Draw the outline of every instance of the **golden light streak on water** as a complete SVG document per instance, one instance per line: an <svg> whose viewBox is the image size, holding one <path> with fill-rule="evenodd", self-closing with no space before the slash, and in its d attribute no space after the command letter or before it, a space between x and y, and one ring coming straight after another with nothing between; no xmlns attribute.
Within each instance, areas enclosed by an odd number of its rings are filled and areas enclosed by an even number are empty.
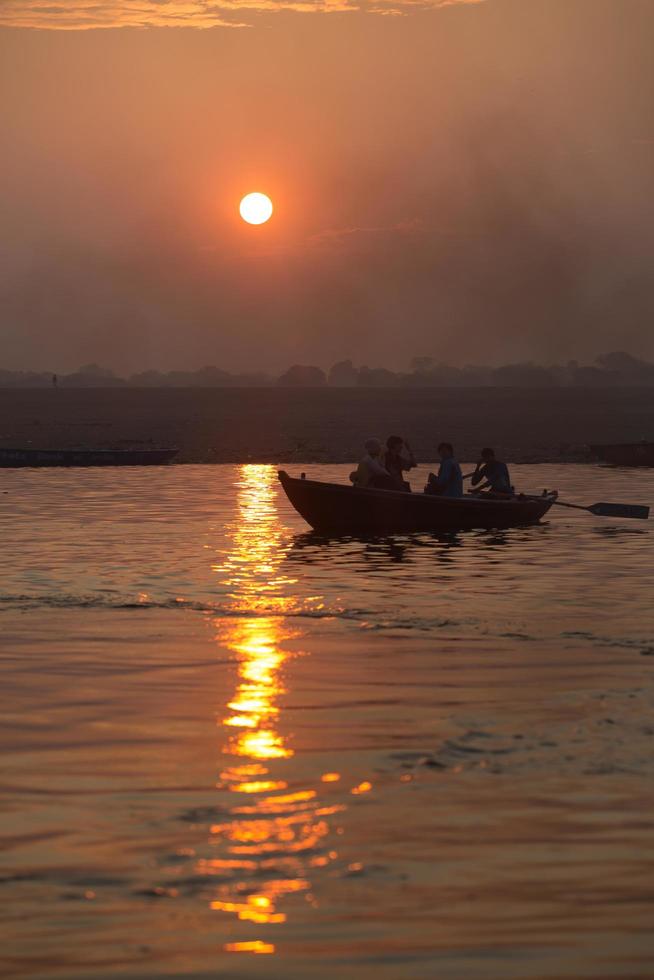
<svg viewBox="0 0 654 980"><path fill-rule="evenodd" d="M290 655L279 646L284 640L296 635L296 631L285 628L277 617L262 616L247 620L230 621L221 628L221 642L237 656L239 681L234 695L227 705L233 713L222 719L222 724L228 728L242 729L230 741L225 751L229 754L251 760L265 760L290 757L293 753L277 730L279 711L278 698L285 693L281 678L281 669ZM242 781L247 781L248 772L241 770Z"/></svg>
<svg viewBox="0 0 654 980"><path fill-rule="evenodd" d="M275 948L274 944L264 942L259 939L254 941L229 943L224 945L223 949L227 952L241 952L257 954L271 954L275 952Z"/></svg>
<svg viewBox="0 0 654 980"><path fill-rule="evenodd" d="M261 781L243 782L235 784L231 787L232 791L237 792L256 793L279 790L287 788L288 784L282 780L277 781L269 780L259 780Z"/></svg>
<svg viewBox="0 0 654 980"><path fill-rule="evenodd" d="M280 572L289 542L275 506L275 472L270 466L246 465L241 467L236 521L229 529L232 543L229 553L211 567L229 588L233 617L216 621L218 642L234 654L237 674L235 690L220 721L227 737L222 751L234 761L221 771L218 788L246 796L230 808L229 819L211 826L211 841L222 856L197 864L198 873L217 876L233 870L244 875L220 884L210 904L210 909L237 917L242 922L276 926L287 921L287 912L279 909L282 898L311 891L306 871L327 866L337 854L325 848L331 830L327 818L344 810L343 804L321 802L316 788L294 785L287 765L295 753L282 729L283 702L288 692L288 667L294 656L286 645L300 634L286 616L297 609L297 600L287 592L296 582ZM230 951L261 952L256 943L230 943ZM339 781L339 773L326 773L316 778L317 785ZM321 608L322 596L311 596L311 608Z"/></svg>

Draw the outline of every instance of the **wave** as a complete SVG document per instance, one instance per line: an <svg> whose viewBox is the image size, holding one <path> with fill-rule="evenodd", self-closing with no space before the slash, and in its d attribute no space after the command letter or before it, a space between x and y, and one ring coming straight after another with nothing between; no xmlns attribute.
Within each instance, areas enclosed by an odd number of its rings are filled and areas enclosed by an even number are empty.
<svg viewBox="0 0 654 980"><path fill-rule="evenodd" d="M393 616L385 609L322 604L318 607L305 604L300 599L295 607L282 606L279 600L257 602L256 609L240 607L229 601L192 599L179 597L136 599L123 596L59 594L0 594L0 617L3 613L32 611L40 609L62 610L149 611L190 611L222 619L243 619L272 618L315 621L339 621L352 624L357 630L375 633L395 631L405 633L428 633L434 630L450 630L453 639L473 641L513 641L531 646L555 641L626 650L654 657L654 636L633 637L604 635L585 630L567 630L538 634L506 630L490 631L487 625L472 617L454 618L450 617L408 616L404 609Z"/></svg>
<svg viewBox="0 0 654 980"><path fill-rule="evenodd" d="M256 609L239 608L233 604L180 598L176 597L160 599L135 600L123 597L115 598L99 595L78 595L68 594L46 595L12 594L14 595L0 595L0 611L32 610L41 608L58 609L88 609L144 611L151 610L188 610L228 618L268 618L272 616L283 618L333 619L338 618L359 620L379 616L379 612L373 609L353 608L346 609L340 606L315 608L299 605L293 608L281 608L279 603L258 603ZM441 625L452 625L452 620L441 620ZM398 625L406 625L405 620L398 620ZM369 625L377 627L380 623L374 622ZM433 619L429 625L435 625Z"/></svg>

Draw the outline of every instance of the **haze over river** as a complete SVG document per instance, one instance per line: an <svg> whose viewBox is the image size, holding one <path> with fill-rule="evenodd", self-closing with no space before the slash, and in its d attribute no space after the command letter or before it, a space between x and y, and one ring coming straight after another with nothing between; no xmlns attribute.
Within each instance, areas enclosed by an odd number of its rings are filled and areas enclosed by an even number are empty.
<svg viewBox="0 0 654 980"><path fill-rule="evenodd" d="M555 507L540 526L505 531L328 541L312 535L281 494L274 466L250 464L119 470L4 470L0 476L0 529L2 543L0 693L1 708L0 970L19 978L264 978L383 980L525 980L652 977L654 839L654 619L651 522L609 520ZM512 466L519 489L559 488L563 500L654 503L654 471L620 471L580 465ZM351 465L302 466L315 478L346 481ZM420 489L429 466L411 480Z"/></svg>

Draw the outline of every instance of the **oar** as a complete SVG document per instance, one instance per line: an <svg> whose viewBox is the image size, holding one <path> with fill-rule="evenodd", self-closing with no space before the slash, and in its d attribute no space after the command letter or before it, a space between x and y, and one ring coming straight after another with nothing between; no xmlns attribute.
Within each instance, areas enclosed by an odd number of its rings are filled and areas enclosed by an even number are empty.
<svg viewBox="0 0 654 980"><path fill-rule="evenodd" d="M642 505L623 504L600 502L587 506L557 500L553 500L554 505L587 511L597 516L647 520L649 516L650 508ZM538 500L542 498L535 496L530 496L530 499Z"/></svg>
<svg viewBox="0 0 654 980"><path fill-rule="evenodd" d="M650 508L642 505L622 504L604 502L600 502L587 506L556 500L552 504L573 509L584 510L597 516L647 520L649 518ZM463 481L469 479L476 474L472 472L462 476ZM534 496L530 499L542 499Z"/></svg>
<svg viewBox="0 0 654 980"><path fill-rule="evenodd" d="M598 516L648 520L650 508L646 506L629 504L623 504L600 502L594 504L590 506L586 506L555 500L555 505L584 510Z"/></svg>
<svg viewBox="0 0 654 980"><path fill-rule="evenodd" d="M587 506L555 500L554 505L587 511L597 516L647 520L649 518L650 508L642 505L622 504L604 502L600 502ZM473 472L463 475L462 479L467 480L475 474ZM542 499L537 496L530 499Z"/></svg>

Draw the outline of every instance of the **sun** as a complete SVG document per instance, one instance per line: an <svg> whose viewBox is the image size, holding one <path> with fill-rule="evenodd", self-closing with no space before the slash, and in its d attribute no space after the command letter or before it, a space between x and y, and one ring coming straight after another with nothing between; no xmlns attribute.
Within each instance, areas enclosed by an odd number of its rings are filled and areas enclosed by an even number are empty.
<svg viewBox="0 0 654 980"><path fill-rule="evenodd" d="M252 192L243 197L240 202L239 209L240 214L244 221L253 225L259 225L268 221L273 213L273 205L271 199L265 194L258 192Z"/></svg>

